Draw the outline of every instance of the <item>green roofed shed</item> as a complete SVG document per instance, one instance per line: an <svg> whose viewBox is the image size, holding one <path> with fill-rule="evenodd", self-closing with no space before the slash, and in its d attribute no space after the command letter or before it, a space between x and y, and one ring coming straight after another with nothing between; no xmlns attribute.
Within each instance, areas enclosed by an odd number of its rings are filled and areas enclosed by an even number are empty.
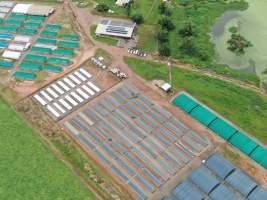
<svg viewBox="0 0 267 200"><path fill-rule="evenodd" d="M56 45L57 41L53 39L39 38L36 40L36 43L47 44L52 45Z"/></svg>
<svg viewBox="0 0 267 200"><path fill-rule="evenodd" d="M53 38L57 37L57 34L59 33L50 31L43 30L42 32L41 30L41 36L46 37L53 37Z"/></svg>
<svg viewBox="0 0 267 200"><path fill-rule="evenodd" d="M24 60L26 61L35 62L44 63L46 61L46 57L44 56L36 55L32 54L28 54L28 56L27 54Z"/></svg>
<svg viewBox="0 0 267 200"><path fill-rule="evenodd" d="M57 24L47 24L45 27L45 29L54 31L58 31L62 29L62 26Z"/></svg>
<svg viewBox="0 0 267 200"><path fill-rule="evenodd" d="M32 15L28 17L28 20L31 21L41 21L41 22L45 21L45 17L43 16L38 16Z"/></svg>
<svg viewBox="0 0 267 200"><path fill-rule="evenodd" d="M49 48L41 47L33 46L31 49L32 52L36 52L46 54L51 54L52 50Z"/></svg>
<svg viewBox="0 0 267 200"><path fill-rule="evenodd" d="M33 63L29 63L23 62L19 67L21 68L19 69L27 70L40 71L41 69L41 65L39 64Z"/></svg>
<svg viewBox="0 0 267 200"><path fill-rule="evenodd" d="M79 41L80 40L80 36L78 35L72 35L66 34L65 36L64 34L62 38L66 40Z"/></svg>
<svg viewBox="0 0 267 200"><path fill-rule="evenodd" d="M16 33L17 33L18 29L17 27L9 26L1 26L0 28L0 32Z"/></svg>
<svg viewBox="0 0 267 200"><path fill-rule="evenodd" d="M53 64L70 65L68 64L70 64L70 60L69 59L59 58L49 57L47 62Z"/></svg>
<svg viewBox="0 0 267 200"><path fill-rule="evenodd" d="M77 42L71 42L63 41L59 41L58 44L59 47L70 48L78 48L79 47L79 43Z"/></svg>
<svg viewBox="0 0 267 200"><path fill-rule="evenodd" d="M43 69L44 71L55 72L53 73L58 73L62 72L62 67L57 66L45 65Z"/></svg>
<svg viewBox="0 0 267 200"><path fill-rule="evenodd" d="M239 131L233 135L229 140L229 144L230 143L237 148L247 155L250 155L255 149L258 145L258 144L242 132Z"/></svg>
<svg viewBox="0 0 267 200"><path fill-rule="evenodd" d="M18 71L17 71L11 75L15 78L27 80L34 80L36 78L36 74L28 72Z"/></svg>
<svg viewBox="0 0 267 200"><path fill-rule="evenodd" d="M8 20L4 21L4 24L11 26L15 26L18 27L22 26L22 22L21 21L13 20Z"/></svg>
<svg viewBox="0 0 267 200"><path fill-rule="evenodd" d="M74 56L74 51L72 50L58 49L57 49L53 51L52 54L62 56Z"/></svg>
<svg viewBox="0 0 267 200"><path fill-rule="evenodd" d="M172 102L175 106L179 107L183 110L188 113L192 110L197 106L198 106L198 103L197 103L187 95L184 93L182 93L177 96L176 96Z"/></svg>
<svg viewBox="0 0 267 200"><path fill-rule="evenodd" d="M22 29L21 27L20 32L27 35L35 35L37 32L35 29L23 28Z"/></svg>
<svg viewBox="0 0 267 200"><path fill-rule="evenodd" d="M211 123L208 127L218 135L225 139L226 140L228 140L233 134L237 132L237 130L231 125L223 120L223 119L218 118L211 122Z"/></svg>
<svg viewBox="0 0 267 200"><path fill-rule="evenodd" d="M33 22L29 21L31 22L27 22L23 25L27 28L38 29L41 25L41 23L39 22Z"/></svg>
<svg viewBox="0 0 267 200"><path fill-rule="evenodd" d="M259 146L251 153L250 157L254 160L260 164L266 169L267 169L267 149L261 146Z"/></svg>
<svg viewBox="0 0 267 200"><path fill-rule="evenodd" d="M204 125L207 126L217 118L217 116L206 108L202 107L204 106L198 105L200 106L195 107L190 113L191 116L200 122Z"/></svg>
<svg viewBox="0 0 267 200"><path fill-rule="evenodd" d="M14 64L13 62L5 61L1 60L0 63L0 68L11 68L15 65Z"/></svg>
<svg viewBox="0 0 267 200"><path fill-rule="evenodd" d="M27 19L27 15L23 14L15 13L11 13L10 17L8 18L10 19L24 21Z"/></svg>

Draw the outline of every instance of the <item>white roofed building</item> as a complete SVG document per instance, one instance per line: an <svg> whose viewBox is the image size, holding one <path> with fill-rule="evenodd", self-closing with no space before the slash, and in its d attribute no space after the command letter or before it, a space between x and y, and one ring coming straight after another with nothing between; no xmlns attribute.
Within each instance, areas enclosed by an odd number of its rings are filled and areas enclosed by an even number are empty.
<svg viewBox="0 0 267 200"><path fill-rule="evenodd" d="M30 15L47 16L48 16L54 12L54 8L51 6L40 5L30 4L16 4L12 11L12 13L17 13Z"/></svg>
<svg viewBox="0 0 267 200"><path fill-rule="evenodd" d="M131 0L117 0L115 4L118 6L122 7L131 2Z"/></svg>
<svg viewBox="0 0 267 200"><path fill-rule="evenodd" d="M120 37L127 38L131 38L133 34L136 24L130 21L122 21L105 19L98 24L96 31L96 34L99 35L106 35Z"/></svg>

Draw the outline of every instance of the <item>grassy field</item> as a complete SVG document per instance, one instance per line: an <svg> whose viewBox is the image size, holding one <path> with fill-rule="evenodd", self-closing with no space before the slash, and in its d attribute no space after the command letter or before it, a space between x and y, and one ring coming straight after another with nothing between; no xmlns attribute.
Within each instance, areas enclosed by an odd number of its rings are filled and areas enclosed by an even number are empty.
<svg viewBox="0 0 267 200"><path fill-rule="evenodd" d="M67 167L59 160L41 143L38 137L16 113L0 98L0 147L1 151L0 156L0 199L11 200L40 199L70 199L91 200L96 198L93 195Z"/></svg>
<svg viewBox="0 0 267 200"><path fill-rule="evenodd" d="M100 36L96 35L95 32L97 27L96 25L92 25L90 28L90 33L94 40L104 43L105 43L109 45L116 46L118 42L118 40L110 37Z"/></svg>
<svg viewBox="0 0 267 200"><path fill-rule="evenodd" d="M199 73L172 67L172 84L175 89L182 89L187 91L195 97L237 125L257 138L264 143L267 144L267 125L266 121L267 117L267 99L255 92L240 87L224 81L215 79ZM166 65L148 61L143 61L128 57L124 60L132 69L135 72L144 78L149 80L158 79L168 80L168 70Z"/></svg>

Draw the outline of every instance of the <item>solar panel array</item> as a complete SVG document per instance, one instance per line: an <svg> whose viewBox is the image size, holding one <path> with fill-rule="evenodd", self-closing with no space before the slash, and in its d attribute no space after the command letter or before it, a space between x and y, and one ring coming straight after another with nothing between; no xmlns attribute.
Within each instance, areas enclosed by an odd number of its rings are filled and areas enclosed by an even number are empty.
<svg viewBox="0 0 267 200"><path fill-rule="evenodd" d="M198 167L189 174L186 180L185 180L173 189L170 196L163 198L165 200L201 200L205 199L220 200L239 200L243 199L254 200L260 200L267 199L267 191L260 187L254 180L221 156L214 154L203 164Z"/></svg>
<svg viewBox="0 0 267 200"><path fill-rule="evenodd" d="M152 102L133 87L128 85L118 88L107 94L96 102L81 111L70 119L64 122L65 126L80 143L87 149L89 154L96 159L100 160L101 164L110 169L117 175L125 185L141 199L145 199L160 188L164 183L170 179L195 156L204 151L208 144L206 140L190 129L177 119L173 115Z"/></svg>
<svg viewBox="0 0 267 200"><path fill-rule="evenodd" d="M92 82L92 76L86 69L80 68L70 74L49 85L49 86L41 90L34 94L32 98L43 107L48 114L56 120L63 118L66 115L70 113L76 109L81 105L89 101L93 97L97 95L101 90L101 89Z"/></svg>

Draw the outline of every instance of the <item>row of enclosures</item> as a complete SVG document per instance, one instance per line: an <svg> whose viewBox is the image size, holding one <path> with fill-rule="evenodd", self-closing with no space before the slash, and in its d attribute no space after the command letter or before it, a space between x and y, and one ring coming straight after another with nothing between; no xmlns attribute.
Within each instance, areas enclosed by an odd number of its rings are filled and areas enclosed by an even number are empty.
<svg viewBox="0 0 267 200"><path fill-rule="evenodd" d="M212 110L202 105L187 94L182 92L171 102L180 108L191 116L198 121L207 127L234 146L254 160L265 168L267 169L267 149L257 143L240 130L232 125L228 122L220 117Z"/></svg>
<svg viewBox="0 0 267 200"><path fill-rule="evenodd" d="M263 200L267 199L267 191L261 187L252 179L242 171L235 166L227 160L218 154L214 154L205 161L205 162L189 173L188 177L178 185L171 191L170 195L163 198L163 200L202 200L206 199L219 200L240 200L244 199L253 200Z"/></svg>

